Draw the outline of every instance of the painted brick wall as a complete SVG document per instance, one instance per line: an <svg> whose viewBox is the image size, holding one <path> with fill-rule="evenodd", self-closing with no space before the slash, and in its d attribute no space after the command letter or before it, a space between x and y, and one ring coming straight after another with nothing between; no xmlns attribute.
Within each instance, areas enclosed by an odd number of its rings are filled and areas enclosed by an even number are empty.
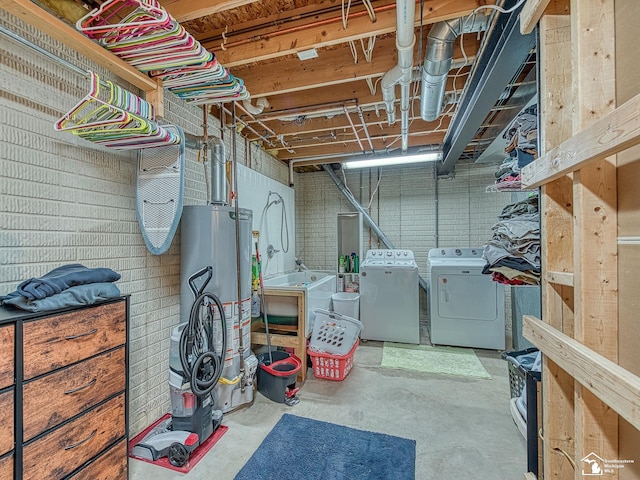
<svg viewBox="0 0 640 480"><path fill-rule="evenodd" d="M438 179L438 218L436 230L436 198L433 166L408 166L395 170L381 167L379 187L377 170L337 171L338 175L364 207L370 206L369 214L396 248L410 249L414 252L421 276L427 280L427 252L436 246L436 231L439 247L481 247L491 236L491 228L504 205L511 203L511 195L505 192L487 193L485 188L494 182L495 165L470 164L461 161L456 165L455 177ZM321 172L295 174L296 198L296 221L297 255L309 268L335 269L337 251L336 213L356 211L335 185L327 173ZM363 252L371 248L385 248L365 225ZM509 288L505 301L507 337L511 335ZM426 295L421 294L421 321L427 321Z"/></svg>
<svg viewBox="0 0 640 480"><path fill-rule="evenodd" d="M179 290L180 236L178 232L168 253L156 257L147 252L135 217L135 153L113 151L91 144L68 133L54 132L52 124L86 93L87 81L78 74L0 35L0 182L1 205L0 226L0 295L10 292L22 279L41 276L61 264L80 262L89 267L110 267L123 275L118 284L122 292L131 295L130 418L131 434L137 433L168 410L167 372L170 329L179 322ZM397 247L415 251L422 276L426 275L426 252L435 245L434 175L429 167L407 167L394 172L383 169L378 190L371 203L371 214ZM479 246L487 239L498 212L509 200L508 194L485 194L485 186L492 181L493 168L458 164L455 179L439 180L439 246ZM296 174L296 254L310 268L334 269L336 213L354 210L325 172ZM135 92L108 72L0 10L0 24L83 69L91 69ZM240 163L288 186L288 167L238 137L235 150ZM193 135L202 135L202 111L166 93L165 118ZM204 172L195 151L187 150L187 170L185 184L185 205L200 203L206 199ZM347 185L366 206L377 182L376 171L346 173ZM228 129L221 129L218 121L210 117L209 134L223 137L230 155L232 135ZM365 250L379 246L365 228Z"/></svg>
<svg viewBox="0 0 640 480"><path fill-rule="evenodd" d="M123 293L131 294L130 357L130 432L134 435L170 409L167 381L170 329L179 322L180 236L178 232L169 251L161 256L152 256L146 249L135 215L135 153L109 150L74 137L70 132L54 132L53 123L87 94L88 81L77 73L0 34L0 185L1 203L0 226L0 294L7 294L26 278L38 277L63 264L81 263L89 267L108 267L120 273L123 278L117 283ZM111 74L0 9L1 25L79 67L94 70L103 78L115 81L136 94L131 86L121 82ZM165 105L165 120L181 126L188 133L202 136L202 111L166 92ZM187 149L187 170L185 184L185 204L202 203L206 198L205 179L202 165L197 163L197 152ZM288 186L288 167L252 146L251 168ZM237 155L240 163L247 164L245 140L237 140ZM210 116L209 135L221 135L219 122ZM226 128L222 132L230 154L231 134Z"/></svg>
<svg viewBox="0 0 640 480"><path fill-rule="evenodd" d="M377 170L336 172L339 177L346 180L346 185L363 206L370 206L369 214L397 248L413 249L422 276L426 275L428 250L436 246L435 234L437 229L438 247L477 247L483 245L491 236L491 228L504 205L511 202L510 193L487 193L485 188L494 181L495 166L459 162L456 166L455 178L438 179L438 225L436 229L436 206L435 183L432 166L408 166L394 171L387 168L380 169L380 183L376 193ZM326 172L296 174L295 180L296 198L296 222L297 254L309 268L334 269L336 250L336 213L356 211L335 185ZM365 227L364 250L379 247L377 237ZM371 201L371 192L375 193Z"/></svg>

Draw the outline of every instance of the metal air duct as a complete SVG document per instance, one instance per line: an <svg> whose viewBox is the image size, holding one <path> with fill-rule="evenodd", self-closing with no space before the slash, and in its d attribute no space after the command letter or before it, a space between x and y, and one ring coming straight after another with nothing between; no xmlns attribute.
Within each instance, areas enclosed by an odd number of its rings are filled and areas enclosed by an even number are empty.
<svg viewBox="0 0 640 480"><path fill-rule="evenodd" d="M423 65L422 75L421 116L424 121L434 121L442 114L446 82L452 63L454 43L461 34L484 31L487 27L488 17L484 16L474 15L470 17L444 21L434 24L428 34L425 57Z"/></svg>
<svg viewBox="0 0 640 480"><path fill-rule="evenodd" d="M210 153L211 173L211 204L216 205L228 205L226 188L227 184L226 175L226 151L225 146L220 138L211 138L208 143L208 149Z"/></svg>
<svg viewBox="0 0 640 480"><path fill-rule="evenodd" d="M397 0L396 5L397 24L396 37L396 47L398 51L398 63L384 75L381 81L381 87L388 117L389 124L395 123L395 87L399 82L401 89L401 127L402 153L406 152L408 145L408 125L410 97L410 84L412 79L413 57L413 50L415 42L414 28L415 22L415 0Z"/></svg>
<svg viewBox="0 0 640 480"><path fill-rule="evenodd" d="M226 157L226 148L221 138L213 137L207 141L207 148L210 153L211 175L210 178L210 196L208 203L216 205L229 205L227 200ZM185 144L186 148L195 149L197 150L202 148L205 142L203 137L185 133Z"/></svg>

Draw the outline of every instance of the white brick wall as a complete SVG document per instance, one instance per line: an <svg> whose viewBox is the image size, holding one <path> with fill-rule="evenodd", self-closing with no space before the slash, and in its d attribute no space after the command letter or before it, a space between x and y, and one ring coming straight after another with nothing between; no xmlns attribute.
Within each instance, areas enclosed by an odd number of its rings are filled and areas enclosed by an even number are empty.
<svg viewBox="0 0 640 480"><path fill-rule="evenodd" d="M179 322L180 236L178 232L168 252L161 256L152 256L146 249L137 223L135 211L135 152L119 152L94 145L65 132L54 132L53 123L87 93L88 81L73 71L0 34L0 187L1 203L0 226L0 295L12 291L24 279L38 277L63 264L81 263L89 267L109 267L123 276L117 284L123 293L131 295L130 360L130 433L135 434L169 410L169 399L167 383L170 329ZM103 78L113 80L135 93L130 84L123 83L108 72L15 18L0 9L0 24L81 68L93 69ZM167 93L165 97L165 120L181 126L188 133L202 135L202 111ZM197 152L188 149L185 188L185 205L202 202L207 198L202 165L197 164ZM252 145L252 168L288 186L288 168ZM244 140L237 138L238 161L246 165ZM220 135L220 123L210 116L209 135ZM224 128L224 137L230 154L231 132Z"/></svg>
<svg viewBox="0 0 640 480"><path fill-rule="evenodd" d="M0 294L9 293L25 278L41 276L61 264L80 262L89 267L109 267L123 275L118 285L123 293L131 295L130 356L130 433L137 433L169 409L167 376L170 329L179 322L179 286L180 236L178 232L168 253L156 257L146 251L135 216L135 153L109 150L53 129L53 123L85 94L87 81L74 72L0 35L0 184L1 204L0 227ZM416 253L421 275L425 276L427 251L435 245L435 199L432 167L406 167L394 172L384 168L378 192L371 205L371 215L398 248L412 249ZM480 246L488 237L490 228L503 205L509 202L509 195L485 193L485 186L492 181L493 167L458 164L455 179L439 181L439 246ZM336 213L354 210L325 172L296 174L296 254L310 268L332 269L335 265ZM82 68L89 68L135 92L131 87L62 45L0 10L0 24ZM238 136L236 147L239 162L288 186L288 168L253 145L248 145ZM165 118L193 135L202 135L202 111L166 93ZM204 175L195 151L187 150L185 205L206 200ZM347 185L365 206L377 182L376 171L346 173ZM231 133L210 116L209 134L222 135L231 155ZM365 227L365 250L379 246Z"/></svg>
<svg viewBox="0 0 640 480"><path fill-rule="evenodd" d="M435 182L431 165L423 166L409 166L395 170L382 167L379 189L371 204L369 214L396 247L414 250L421 275L426 276L428 250L436 246ZM495 166L459 162L456 166L455 178L438 179L438 247L477 247L483 245L491 236L490 230L503 206L511 201L508 193L487 193L485 188L494 181ZM334 184L326 172L295 174L296 201L297 254L309 268L331 269L335 267L336 241L336 213L356 211ZM363 206L367 207L377 182L377 170L356 171L336 172L340 178L346 178L347 186ZM378 247L377 237L365 226L364 250Z"/></svg>
<svg viewBox="0 0 640 480"><path fill-rule="evenodd" d="M426 280L428 251L436 246L435 182L432 165L408 166L398 169L382 168L379 188L367 212L396 247L414 251L421 276ZM491 228L504 205L512 202L509 192L487 193L485 188L494 182L495 166L457 162L455 170L455 177L438 179L438 247L481 247L491 236ZM336 232L336 213L355 211L324 170L319 172L295 174L296 198L296 235L297 255L309 268L335 269L337 241ZM371 170L336 172L341 179L346 178L347 186L364 207L368 206L378 180L376 168ZM385 248L364 225L364 251L373 248ZM507 336L510 337L510 299L508 288L505 303L507 319ZM421 320L427 317L425 297L421 294Z"/></svg>

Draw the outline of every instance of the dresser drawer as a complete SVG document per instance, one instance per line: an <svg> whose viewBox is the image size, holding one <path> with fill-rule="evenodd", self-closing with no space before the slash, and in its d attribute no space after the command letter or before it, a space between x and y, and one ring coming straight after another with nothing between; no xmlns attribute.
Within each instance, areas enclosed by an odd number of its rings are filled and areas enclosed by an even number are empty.
<svg viewBox="0 0 640 480"><path fill-rule="evenodd" d="M3 455L13 449L14 445L14 391L7 391L7 392L0 394L0 455ZM0 478L7 478L1 476L0 474Z"/></svg>
<svg viewBox="0 0 640 480"><path fill-rule="evenodd" d="M7 325L9 326L0 327L0 389L11 385L14 383L14 366L15 344L15 329L13 325Z"/></svg>
<svg viewBox="0 0 640 480"><path fill-rule="evenodd" d="M79 310L69 313L24 323L24 378L29 379L52 370L66 366L125 343L126 337L126 308L125 301L114 303Z"/></svg>
<svg viewBox="0 0 640 480"><path fill-rule="evenodd" d="M23 480L50 480L63 478L106 449L116 441L125 435L125 396L122 394L80 417L25 446L23 453Z"/></svg>
<svg viewBox="0 0 640 480"><path fill-rule="evenodd" d="M14 459L13 455L11 455L0 459L0 478L5 479L12 479L14 475Z"/></svg>
<svg viewBox="0 0 640 480"><path fill-rule="evenodd" d="M23 436L26 441L88 409L107 398L117 393L125 390L125 349L122 347L117 350L102 354L27 383L23 386Z"/></svg>
<svg viewBox="0 0 640 480"><path fill-rule="evenodd" d="M86 467L74 475L68 478L70 480L127 480L127 441L123 439Z"/></svg>

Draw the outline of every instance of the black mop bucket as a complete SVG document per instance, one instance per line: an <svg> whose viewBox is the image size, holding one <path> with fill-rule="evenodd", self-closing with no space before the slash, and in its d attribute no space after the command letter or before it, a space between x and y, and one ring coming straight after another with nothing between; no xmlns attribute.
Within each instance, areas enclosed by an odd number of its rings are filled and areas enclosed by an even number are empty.
<svg viewBox="0 0 640 480"><path fill-rule="evenodd" d="M258 380L258 391L272 401L284 404L287 388L291 385L295 386L296 377L302 367L302 362L297 356L283 351L271 351L271 358L268 352L257 355L259 366L257 378Z"/></svg>

